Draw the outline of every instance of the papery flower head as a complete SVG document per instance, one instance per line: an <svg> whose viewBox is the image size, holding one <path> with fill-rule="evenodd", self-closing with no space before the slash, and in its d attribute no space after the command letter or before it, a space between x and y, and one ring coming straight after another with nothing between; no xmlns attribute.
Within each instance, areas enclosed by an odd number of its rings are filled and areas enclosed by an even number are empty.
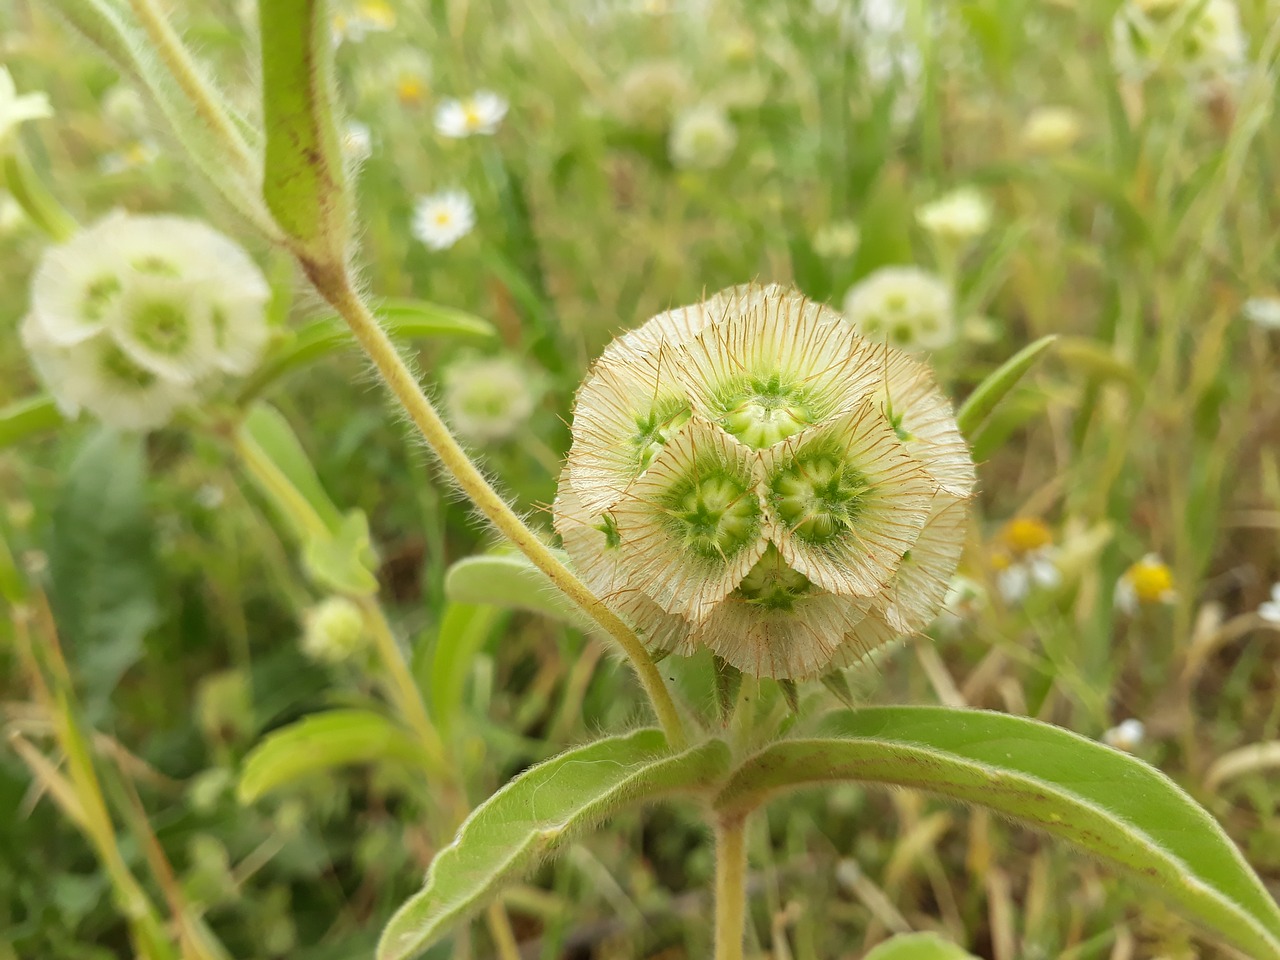
<svg viewBox="0 0 1280 960"><path fill-rule="evenodd" d="M442 250L451 247L474 228L476 217L474 206L468 194L462 190L455 189L417 198L411 224L411 231L414 237L431 249Z"/></svg>
<svg viewBox="0 0 1280 960"><path fill-rule="evenodd" d="M493 442L511 437L524 427L535 408L541 393L541 383L536 375L512 356L470 356L458 360L447 366L441 376L445 409L452 424L463 438L478 442Z"/></svg>
<svg viewBox="0 0 1280 960"><path fill-rule="evenodd" d="M1162 67L1177 70L1190 80L1230 79L1244 63L1247 45L1235 0L1128 0L1118 11L1113 22L1113 55L1118 72L1134 78L1141 78Z"/></svg>
<svg viewBox="0 0 1280 960"><path fill-rule="evenodd" d="M8 140L20 124L35 119L40 119L52 116L52 110L45 92L36 92L19 95L12 77L7 68L0 66L0 148L3 148Z"/></svg>
<svg viewBox="0 0 1280 960"><path fill-rule="evenodd" d="M508 103L502 96L490 91L482 90L465 99L448 99L440 102L435 114L435 128L442 136L453 138L463 138L475 135L493 135L508 111Z"/></svg>
<svg viewBox="0 0 1280 960"><path fill-rule="evenodd" d="M947 401L926 367L895 349L858 337L837 312L778 285L729 288L699 304L667 311L610 344L578 393L573 422L573 443L558 491L554 519L566 549L590 588L637 628L652 649L688 651L703 645L746 673L783 678L809 677L858 660L873 648L925 627L939 610L961 552L975 469Z"/></svg>
<svg viewBox="0 0 1280 960"><path fill-rule="evenodd" d="M939 240L952 243L960 243L974 239L984 233L990 225L992 213L989 201L974 188L964 187L953 191L917 209L915 218L925 230Z"/></svg>
<svg viewBox="0 0 1280 960"><path fill-rule="evenodd" d="M950 288L939 276L915 266L885 266L873 272L848 290L843 303L843 313L861 335L888 342L891 346L910 351L919 351L944 347L952 343L956 335L953 295Z"/></svg>
<svg viewBox="0 0 1280 960"><path fill-rule="evenodd" d="M1142 606L1174 603L1177 597L1172 572L1157 554L1148 554L1128 568L1116 584L1115 595L1115 605L1124 612L1132 615Z"/></svg>
<svg viewBox="0 0 1280 960"><path fill-rule="evenodd" d="M641 63L627 72L620 80L616 96L616 112L624 121L642 129L658 131L667 129L674 115L688 103L692 96L693 84L685 67L677 61L659 60Z"/></svg>
<svg viewBox="0 0 1280 960"><path fill-rule="evenodd" d="M674 120L670 135L668 148L671 161L677 168L694 169L713 169L723 166L732 154L738 139L737 130L721 108L711 104L702 104L680 113Z"/></svg>
<svg viewBox="0 0 1280 960"><path fill-rule="evenodd" d="M173 216L135 216L116 212L64 243L46 250L33 278L31 307L20 332L39 375L65 412L75 415L82 407L107 423L127 429L152 429L166 422L178 408L197 400L199 387L224 374L245 375L259 359L268 337L264 308L270 292L265 279L249 256L231 240L198 221Z"/></svg>

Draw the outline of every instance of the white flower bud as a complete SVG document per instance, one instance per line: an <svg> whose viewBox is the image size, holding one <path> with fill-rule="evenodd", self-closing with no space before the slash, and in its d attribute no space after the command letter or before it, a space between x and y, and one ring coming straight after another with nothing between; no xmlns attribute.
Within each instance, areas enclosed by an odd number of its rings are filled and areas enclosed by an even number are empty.
<svg viewBox="0 0 1280 960"><path fill-rule="evenodd" d="M304 615L304 631L301 643L302 650L309 658L323 663L336 664L350 659L365 647L366 635L363 614L355 603L344 597L332 596L311 608Z"/></svg>
<svg viewBox="0 0 1280 960"><path fill-rule="evenodd" d="M916 212L916 218L923 228L936 238L947 243L958 244L974 239L987 231L991 221L991 207L989 202L973 188L960 188L930 203L921 206Z"/></svg>
<svg viewBox="0 0 1280 960"><path fill-rule="evenodd" d="M703 104L680 113L674 121L669 140L669 153L672 163L678 168L707 170L719 168L727 162L736 147L738 136L736 128L720 108L710 104Z"/></svg>
<svg viewBox="0 0 1280 960"><path fill-rule="evenodd" d="M1032 152L1047 155L1061 154L1068 151L1076 144L1083 132L1082 120L1077 112L1067 107L1053 106L1043 106L1035 109L1028 116L1020 133L1023 144Z"/></svg>
<svg viewBox="0 0 1280 960"><path fill-rule="evenodd" d="M895 347L910 351L920 351L944 347L952 343L956 335L953 297L950 288L942 279L915 266L887 266L877 270L852 287L845 295L843 312L858 333L871 339L885 341Z"/></svg>
<svg viewBox="0 0 1280 960"><path fill-rule="evenodd" d="M897 351L857 337L837 313L779 286L728 289L704 303L663 313L608 347L579 392L573 424L574 441L555 506L556 528L588 586L638 629L653 650L690 649L704 644L744 672L775 677L807 677L860 659L870 650L928 625L939 608L959 558L974 475L972 463L951 411L923 366Z"/></svg>

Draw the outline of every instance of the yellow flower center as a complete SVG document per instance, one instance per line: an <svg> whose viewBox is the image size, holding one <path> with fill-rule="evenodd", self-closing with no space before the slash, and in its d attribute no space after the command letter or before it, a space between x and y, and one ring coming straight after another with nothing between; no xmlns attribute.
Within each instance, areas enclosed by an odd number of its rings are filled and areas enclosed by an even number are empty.
<svg viewBox="0 0 1280 960"><path fill-rule="evenodd" d="M1140 602L1148 604L1161 602L1167 599L1173 590L1173 580L1170 568L1160 560L1144 559L1130 567L1125 576L1133 589L1135 595Z"/></svg>
<svg viewBox="0 0 1280 960"><path fill-rule="evenodd" d="M1021 555L1041 549L1052 544L1053 539L1049 528L1041 521L1034 518L1020 517L1009 521L1002 530L1000 538L1015 555Z"/></svg>
<svg viewBox="0 0 1280 960"><path fill-rule="evenodd" d="M402 104L414 104L419 103L425 98L426 88L425 83L417 77L406 76L399 79L396 86L396 96Z"/></svg>
<svg viewBox="0 0 1280 960"><path fill-rule="evenodd" d="M446 210L439 210L434 214L434 219L437 226L445 226L449 224L451 220L451 214Z"/></svg>
<svg viewBox="0 0 1280 960"><path fill-rule="evenodd" d="M469 102L464 105L464 121L468 129L474 130L480 128L483 124L483 120L476 106Z"/></svg>

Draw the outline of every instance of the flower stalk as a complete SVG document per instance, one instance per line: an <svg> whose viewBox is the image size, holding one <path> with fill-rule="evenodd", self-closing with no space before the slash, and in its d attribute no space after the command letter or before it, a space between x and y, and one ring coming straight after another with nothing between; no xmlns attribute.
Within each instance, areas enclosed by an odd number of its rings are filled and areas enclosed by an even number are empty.
<svg viewBox="0 0 1280 960"><path fill-rule="evenodd" d="M747 814L735 814L718 819L715 826L716 861L715 880L715 960L742 960L746 915L746 868L747 864L745 844Z"/></svg>
<svg viewBox="0 0 1280 960"><path fill-rule="evenodd" d="M653 661L633 630L594 594L517 515L482 474L452 434L383 329L353 289L344 269L324 270L310 266L307 270L315 286L347 323L386 384L453 479L477 507L527 558L619 644L635 669L672 749L683 749L687 743L683 720Z"/></svg>

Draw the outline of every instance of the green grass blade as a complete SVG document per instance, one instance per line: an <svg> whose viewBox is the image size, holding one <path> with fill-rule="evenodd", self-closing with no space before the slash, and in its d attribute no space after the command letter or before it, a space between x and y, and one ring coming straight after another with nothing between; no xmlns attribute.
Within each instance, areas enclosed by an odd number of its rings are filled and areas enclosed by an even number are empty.
<svg viewBox="0 0 1280 960"><path fill-rule="evenodd" d="M64 419L52 397L39 395L18 400L0 410L0 449L15 444L35 434L49 431L64 423Z"/></svg>
<svg viewBox="0 0 1280 960"><path fill-rule="evenodd" d="M1054 334L1041 338L1021 350L998 368L978 385L960 408L957 415L957 423L962 434L970 439L1004 397L1011 391L1043 352L1058 338Z"/></svg>
<svg viewBox="0 0 1280 960"><path fill-rule="evenodd" d="M513 780L472 813L454 840L432 863L425 888L402 906L384 929L377 953L378 960L408 960L494 898L502 887L528 873L541 859L604 818L628 806L653 801L664 795L703 788L723 775L729 760L727 745L714 740L679 754L670 755L664 736L656 729L645 729L626 736L608 738L568 752L532 768Z"/></svg>
<svg viewBox="0 0 1280 960"><path fill-rule="evenodd" d="M1187 916L1257 960L1280 959L1280 910L1219 825L1163 773L1132 757L1065 730L1024 718L982 711L929 707L897 707L841 712L827 718L820 738L782 742L762 751L737 770L717 800L717 807L728 810L750 810L775 791L810 783L847 780L912 787L989 808L1072 843L1143 880L1179 906Z"/></svg>

